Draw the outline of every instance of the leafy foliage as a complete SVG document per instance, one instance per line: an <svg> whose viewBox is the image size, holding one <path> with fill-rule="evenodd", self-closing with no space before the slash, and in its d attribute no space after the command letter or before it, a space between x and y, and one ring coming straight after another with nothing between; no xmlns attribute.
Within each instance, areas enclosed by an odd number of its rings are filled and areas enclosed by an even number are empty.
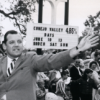
<svg viewBox="0 0 100 100"><path fill-rule="evenodd" d="M85 31L84 29L83 36L89 33L87 33L87 30L88 29L89 31L89 28L92 32L93 30L95 34L100 34L100 11L95 15L97 16L92 16L91 14L88 18L88 20L87 18L84 24L87 28L86 30L85 28Z"/></svg>
<svg viewBox="0 0 100 100"><path fill-rule="evenodd" d="M0 20L4 20L6 18L10 18L8 19L13 20L13 25L18 27L21 33L25 35L26 35L26 26L25 26L27 22L32 21L33 21L32 16L32 15L35 11L35 3L38 1L36 0L2 0L2 2L0 2Z"/></svg>
<svg viewBox="0 0 100 100"><path fill-rule="evenodd" d="M100 11L94 16L90 15L88 18L88 20L87 18L84 24L86 27L87 28L83 31L83 35L84 36L80 37L80 39L86 35L89 34L93 33L94 34L99 35L100 38ZM99 41L99 45L93 48L95 50L96 49L100 49L100 39Z"/></svg>

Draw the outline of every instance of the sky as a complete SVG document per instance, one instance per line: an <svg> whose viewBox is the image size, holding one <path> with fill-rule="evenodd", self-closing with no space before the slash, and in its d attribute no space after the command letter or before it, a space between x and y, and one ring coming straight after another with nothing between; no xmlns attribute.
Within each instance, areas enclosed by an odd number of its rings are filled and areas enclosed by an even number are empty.
<svg viewBox="0 0 100 100"><path fill-rule="evenodd" d="M98 11L100 11L100 0L69 0L69 24L67 25L78 26L79 28L79 35L82 35L82 30L83 32L85 28L84 23L86 20L87 18L88 20L88 16L91 15L95 16ZM62 2L58 4L57 9L57 19L56 23L57 22L56 24L64 25L64 2ZM45 14L44 17L44 23L50 23L50 19L49 21L47 20L51 18L48 17L50 17L48 13L46 13L49 8L50 8L49 3L46 3L45 6L45 8L48 7L46 8L48 9L44 9Z"/></svg>
<svg viewBox="0 0 100 100"><path fill-rule="evenodd" d="M83 32L85 28L84 25L85 20L88 19L88 16L91 15L95 16L98 11L100 11L100 0L69 0L69 23L68 25L74 26L78 26L79 28L79 33L80 37L82 34L82 30ZM43 11L43 23L47 24L51 24L51 6L49 2L47 1L44 2ZM64 2L60 2L57 7L57 12L56 25L64 25ZM7 18L2 22L0 22L0 23L4 28L2 30L3 34L4 33L9 30L12 29L18 30L18 29L14 27L12 23ZM32 16L34 20L34 23L38 23L38 5L36 5L36 11Z"/></svg>

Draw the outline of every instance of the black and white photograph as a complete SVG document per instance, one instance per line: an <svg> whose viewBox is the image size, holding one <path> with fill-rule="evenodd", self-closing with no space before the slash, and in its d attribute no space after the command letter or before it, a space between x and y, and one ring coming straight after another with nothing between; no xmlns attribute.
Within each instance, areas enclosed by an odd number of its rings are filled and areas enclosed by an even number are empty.
<svg viewBox="0 0 100 100"><path fill-rule="evenodd" d="M100 0L0 0L0 100L100 100Z"/></svg>

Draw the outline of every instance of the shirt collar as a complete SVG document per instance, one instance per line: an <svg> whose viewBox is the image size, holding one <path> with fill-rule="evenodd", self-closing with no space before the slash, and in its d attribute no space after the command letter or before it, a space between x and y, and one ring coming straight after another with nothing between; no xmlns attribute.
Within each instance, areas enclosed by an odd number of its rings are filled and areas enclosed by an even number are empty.
<svg viewBox="0 0 100 100"><path fill-rule="evenodd" d="M79 69L79 65L78 67L74 66L78 69Z"/></svg>
<svg viewBox="0 0 100 100"><path fill-rule="evenodd" d="M9 62L10 60L10 62L14 59L11 59L8 55L7 58ZM17 57L18 58L13 58L16 60L19 58Z"/></svg>

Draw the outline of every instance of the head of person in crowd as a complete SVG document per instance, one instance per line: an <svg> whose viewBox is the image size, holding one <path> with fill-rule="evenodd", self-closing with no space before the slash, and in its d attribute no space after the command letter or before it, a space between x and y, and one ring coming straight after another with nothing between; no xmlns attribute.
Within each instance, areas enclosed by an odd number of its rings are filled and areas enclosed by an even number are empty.
<svg viewBox="0 0 100 100"><path fill-rule="evenodd" d="M85 54L85 59L90 59L91 58L92 48L89 49L84 52Z"/></svg>
<svg viewBox="0 0 100 100"><path fill-rule="evenodd" d="M80 59L76 59L74 63L75 65L75 67L79 67L80 65Z"/></svg>
<svg viewBox="0 0 100 100"><path fill-rule="evenodd" d="M96 35L100 35L99 32L98 27L94 27L94 34ZM98 22L97 22L98 24L100 23Z"/></svg>
<svg viewBox="0 0 100 100"><path fill-rule="evenodd" d="M6 50L7 55L11 58L13 59L18 57L22 54L23 50L23 41L21 35L21 34L14 30L10 30L9 32L8 30L4 36L3 46L4 50Z"/></svg>
<svg viewBox="0 0 100 100"><path fill-rule="evenodd" d="M85 69L85 65L83 60L81 58L80 61L80 68L83 72Z"/></svg>
<svg viewBox="0 0 100 100"><path fill-rule="evenodd" d="M49 71L45 71L44 74L47 76L49 76L50 72Z"/></svg>
<svg viewBox="0 0 100 100"><path fill-rule="evenodd" d="M89 64L89 68L93 70L94 71L95 69L95 72L98 68L99 67L97 62L95 61L91 61Z"/></svg>
<svg viewBox="0 0 100 100"><path fill-rule="evenodd" d="M69 71L71 67L74 66L74 63L70 63L68 66Z"/></svg>
<svg viewBox="0 0 100 100"><path fill-rule="evenodd" d="M87 80L88 78L92 78L92 73L94 72L90 69L85 69L85 70L82 77L84 80Z"/></svg>
<svg viewBox="0 0 100 100"><path fill-rule="evenodd" d="M41 79L37 81L37 84L39 88L44 89L45 85L45 84L44 80L41 80Z"/></svg>
<svg viewBox="0 0 100 100"><path fill-rule="evenodd" d="M64 70L61 72L61 76L63 80L65 80L69 77L69 73L68 70Z"/></svg>
<svg viewBox="0 0 100 100"><path fill-rule="evenodd" d="M96 61L100 64L100 50L98 49L96 49L94 54L95 60Z"/></svg>

